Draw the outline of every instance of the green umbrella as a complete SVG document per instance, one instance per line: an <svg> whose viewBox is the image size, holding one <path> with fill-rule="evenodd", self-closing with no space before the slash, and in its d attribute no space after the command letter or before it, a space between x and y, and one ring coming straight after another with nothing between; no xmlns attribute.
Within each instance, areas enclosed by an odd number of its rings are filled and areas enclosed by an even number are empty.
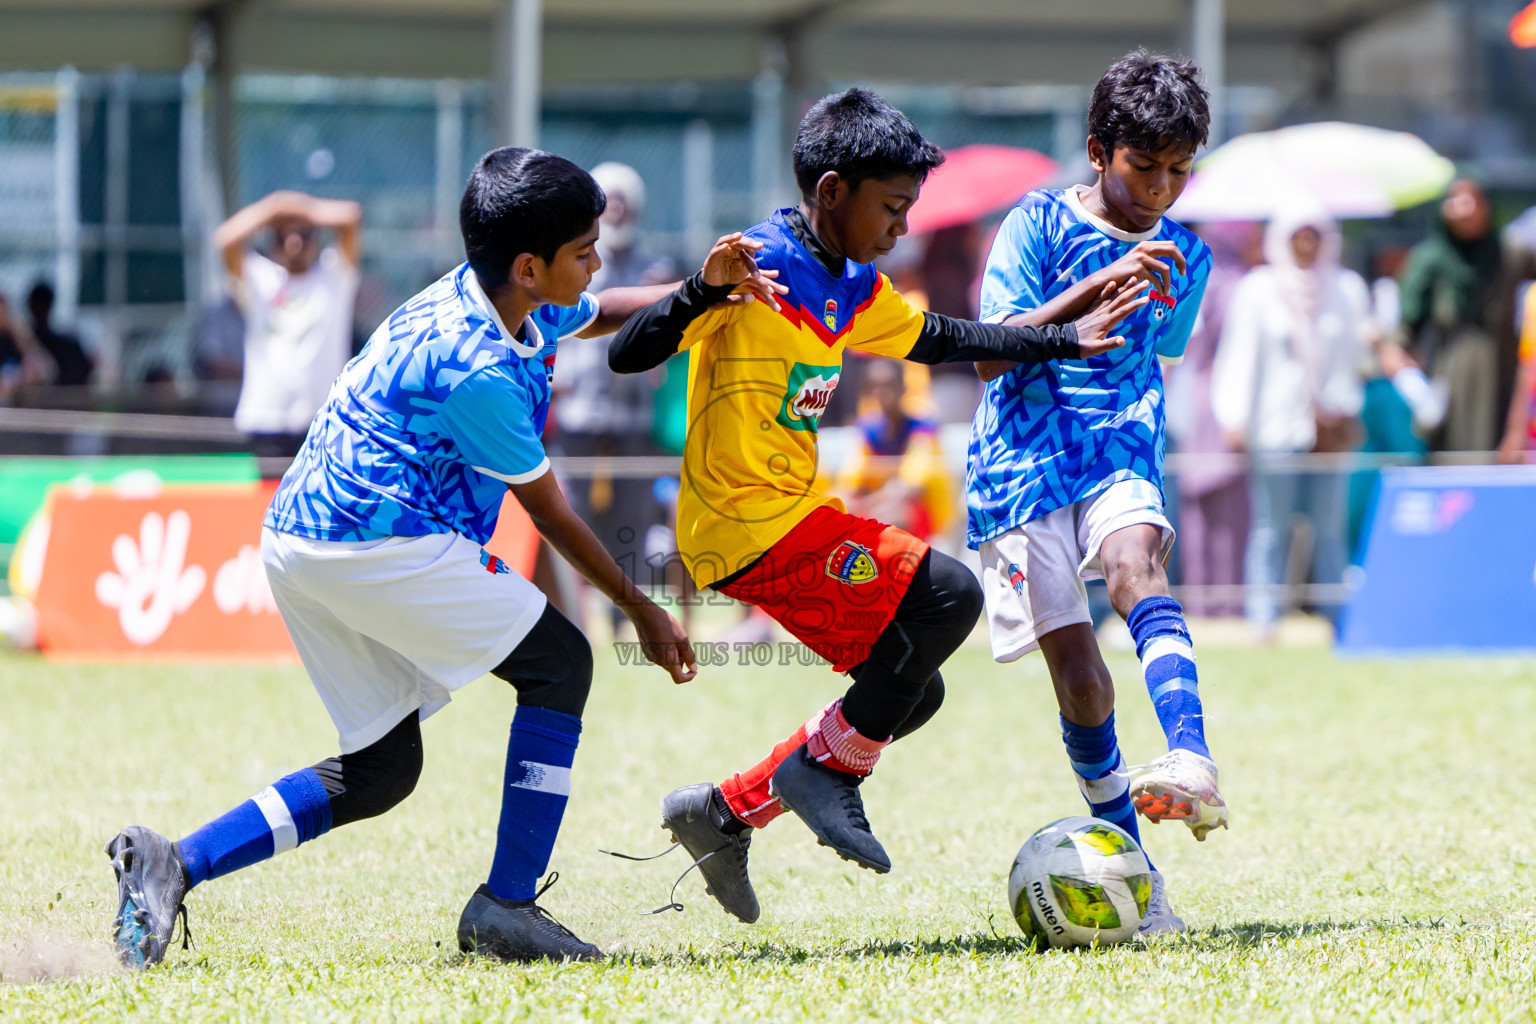
<svg viewBox="0 0 1536 1024"><path fill-rule="evenodd" d="M1231 170L1230 164L1259 167L1273 173L1275 166L1346 175L1373 184L1400 210L1440 197L1455 175L1454 165L1413 134L1341 122L1319 122L1240 136L1211 152L1199 164L1200 168Z"/></svg>

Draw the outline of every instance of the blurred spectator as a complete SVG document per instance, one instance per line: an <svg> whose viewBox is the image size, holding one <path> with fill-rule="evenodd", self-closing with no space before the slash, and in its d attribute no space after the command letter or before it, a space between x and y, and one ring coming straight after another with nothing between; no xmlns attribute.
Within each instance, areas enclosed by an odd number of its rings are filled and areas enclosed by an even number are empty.
<svg viewBox="0 0 1536 1024"><path fill-rule="evenodd" d="M936 423L911 415L904 402L906 391L902 363L886 358L871 358L867 363L862 384L862 392L876 407L855 423L856 441L838 476L836 491L843 496L851 512L890 523L926 540L949 527L954 501L938 442Z"/></svg>
<svg viewBox="0 0 1536 1024"><path fill-rule="evenodd" d="M9 301L0 295L0 404L9 404L19 388L45 382L52 371L50 360L35 342L27 328L13 313Z"/></svg>
<svg viewBox="0 0 1536 1024"><path fill-rule="evenodd" d="M1447 393L1443 381L1431 381L1394 336L1380 336L1364 366L1363 406L1361 416L1364 438L1359 450L1368 453L1386 453L1422 456L1429 451L1428 441L1444 419ZM1348 550L1354 555L1364 554L1359 550L1380 473L1376 468L1359 468L1351 474L1348 507Z"/></svg>
<svg viewBox="0 0 1536 1024"><path fill-rule="evenodd" d="M978 281L982 260L980 225L973 222L934 231L928 238L921 265L921 283L930 311L971 321L977 314ZM983 385L971 363L943 363L927 368L931 376L932 400L941 421L969 423L979 402ZM903 288L903 294L910 296L912 291Z"/></svg>
<svg viewBox="0 0 1536 1024"><path fill-rule="evenodd" d="M1431 376L1445 381L1449 397L1445 420L1435 447L1447 450L1492 450L1513 384L1515 358L1512 336L1511 286L1506 278L1500 240L1493 226L1491 206L1480 184L1469 179L1458 179L1450 185L1431 236L1412 249L1401 279L1401 314L1415 357ZM1500 355L1504 347L1510 350L1506 359Z"/></svg>
<svg viewBox="0 0 1536 1024"><path fill-rule="evenodd" d="M1409 249L1400 245L1384 245L1372 254L1370 270L1372 275L1371 288L1372 316L1376 326L1383 335L1394 336L1398 334L1402 325L1401 304L1401 289L1398 280L1408 259Z"/></svg>
<svg viewBox="0 0 1536 1024"><path fill-rule="evenodd" d="M1167 370L1167 426L1179 453L1194 455L1229 455L1234 452L1213 411L1211 391L1212 371L1228 308L1236 288L1249 269L1261 261L1261 226L1252 222L1205 225L1199 232L1212 250L1213 262L1200 313L1181 362ZM1198 460L1173 477L1177 489L1182 583L1188 586L1235 586L1243 581L1243 555L1249 528L1249 482L1243 469L1221 463L1220 459ZM1182 603L1189 613L1199 615L1224 616L1241 614L1240 602L1202 598L1196 592Z"/></svg>
<svg viewBox="0 0 1536 1024"><path fill-rule="evenodd" d="M1359 367L1373 330L1369 318L1369 295L1362 277L1338 265L1340 238L1336 224L1316 205L1298 200L1271 220L1264 238L1265 265L1254 268L1239 282L1228 307L1212 374L1213 412L1233 448L1253 453L1252 521L1245 560L1246 611L1260 638L1269 639L1280 613L1275 586L1284 583L1293 516L1306 515L1311 528L1313 581L1339 584L1344 566L1345 476L1333 471L1299 473L1267 469L1265 456L1344 451L1353 446L1363 399Z"/></svg>
<svg viewBox="0 0 1536 1024"><path fill-rule="evenodd" d="M320 199L300 192L274 192L233 215L214 232L214 244L220 249L245 319L243 384L234 417L236 426L251 437L251 447L258 455L293 456L303 444L310 422L351 353L353 312L358 287L362 213L356 202ZM270 258L250 249L252 239L263 230L271 231ZM330 230L334 243L321 247L320 230Z"/></svg>
<svg viewBox="0 0 1536 1024"><path fill-rule="evenodd" d="M30 290L27 299L32 334L41 348L52 360L56 368L52 383L61 386L82 386L89 383L95 364L75 336L59 333L53 328L51 320L55 297L54 289L45 281L37 281Z"/></svg>
<svg viewBox="0 0 1536 1024"><path fill-rule="evenodd" d="M554 381L554 417L559 428L556 442L561 455L582 457L607 456L620 458L660 454L651 437L658 374L615 375L607 366L607 350L612 336L568 339L561 342ZM602 263L588 290L663 283L676 276L671 262L650 252L641 244L638 227L646 205L646 186L637 171L625 164L606 161L591 172L607 197L597 247ZM649 528L664 521L665 510L652 495L652 478L626 478L598 472L587 479L573 473L567 477L570 502L626 573L645 578L640 568ZM624 618L615 607L612 620L617 627Z"/></svg>
<svg viewBox="0 0 1536 1024"><path fill-rule="evenodd" d="M1519 300L1519 367L1507 412L1505 426L1498 452L1500 462L1518 464L1527 460L1527 453L1536 449L1536 287L1527 282Z"/></svg>
<svg viewBox="0 0 1536 1024"><path fill-rule="evenodd" d="M23 352L16 325L12 319L8 302L4 297L0 295L0 402L8 403L15 391L20 386L23 373Z"/></svg>
<svg viewBox="0 0 1536 1024"><path fill-rule="evenodd" d="M233 296L225 296L217 302L206 305L199 313L196 328L196 344L193 361L194 376L201 381L241 381L244 364L245 321Z"/></svg>

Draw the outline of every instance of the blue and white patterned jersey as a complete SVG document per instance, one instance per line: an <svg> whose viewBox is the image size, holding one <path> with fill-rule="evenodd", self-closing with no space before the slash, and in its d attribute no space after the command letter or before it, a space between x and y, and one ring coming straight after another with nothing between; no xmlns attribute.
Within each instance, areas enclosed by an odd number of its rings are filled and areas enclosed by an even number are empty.
<svg viewBox="0 0 1536 1024"><path fill-rule="evenodd" d="M320 540L349 541L457 532L482 545L491 537L508 483L527 482L549 471L542 443L558 340L583 330L598 315L597 299L585 293L575 307L541 306L525 321L523 343L503 324L471 269L465 263L406 302L378 327L361 353L344 368L311 425L304 447L284 476L263 521L271 529Z"/></svg>
<svg viewBox="0 0 1536 1024"><path fill-rule="evenodd" d="M1075 189L1032 191L1006 216L989 255L981 290L981 319L994 323L1038 307L1124 255L1142 240L1174 240L1187 259L1187 273L1172 276L1171 294L1154 293L1151 301L1116 328L1127 340L1122 348L1088 359L1024 365L989 382L973 420L967 471L968 543L972 547L1051 512L1087 498L1121 480L1144 479L1161 490L1164 452L1163 380L1157 357L1181 358L1196 318L1210 268L1210 249L1190 231L1164 217L1152 231L1136 234L1121 231L1085 211Z"/></svg>

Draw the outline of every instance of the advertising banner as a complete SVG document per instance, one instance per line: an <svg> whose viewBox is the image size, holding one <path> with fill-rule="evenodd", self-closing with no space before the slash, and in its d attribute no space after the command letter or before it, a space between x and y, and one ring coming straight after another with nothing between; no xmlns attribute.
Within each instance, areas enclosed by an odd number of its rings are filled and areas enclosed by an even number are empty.
<svg viewBox="0 0 1536 1024"><path fill-rule="evenodd" d="M272 597L260 555L261 522L276 482L252 486L171 486L143 498L124 497L106 489L57 488L50 496L48 533L36 605L38 644L49 656L103 658L283 658L297 657ZM489 549L526 577L531 574L539 539L517 501L508 499Z"/></svg>
<svg viewBox="0 0 1536 1024"><path fill-rule="evenodd" d="M1416 467L1383 470L1362 567L1363 575L1343 619L1340 647L1352 651L1536 650L1536 467Z"/></svg>

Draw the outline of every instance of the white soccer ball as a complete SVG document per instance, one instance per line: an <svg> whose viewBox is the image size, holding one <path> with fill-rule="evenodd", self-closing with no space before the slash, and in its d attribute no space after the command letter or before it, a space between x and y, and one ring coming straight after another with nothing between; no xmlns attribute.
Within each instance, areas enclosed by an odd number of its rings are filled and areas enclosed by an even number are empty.
<svg viewBox="0 0 1536 1024"><path fill-rule="evenodd" d="M1078 815L1060 820L1038 830L1018 851L1009 878L1009 906L1022 931L1038 944L1063 947L1115 944L1134 937L1146 911L1151 891L1151 869L1145 854L1129 834L1106 820Z"/></svg>

